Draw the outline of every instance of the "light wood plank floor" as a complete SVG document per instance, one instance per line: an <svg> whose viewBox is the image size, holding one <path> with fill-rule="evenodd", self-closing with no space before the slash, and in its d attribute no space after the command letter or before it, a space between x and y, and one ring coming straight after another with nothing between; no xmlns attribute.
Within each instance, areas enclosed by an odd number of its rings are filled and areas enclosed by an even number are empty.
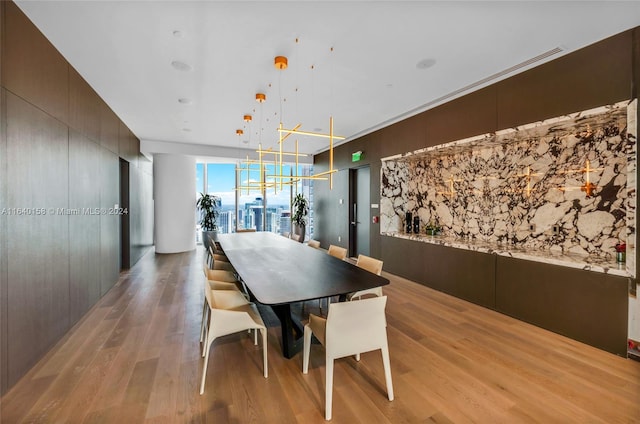
<svg viewBox="0 0 640 424"><path fill-rule="evenodd" d="M119 282L0 402L1 423L51 423L324 423L324 353L320 345L313 345L309 375L301 374L301 353L289 361L280 354L279 331L272 316L264 317L270 325L268 346L269 379L262 377L261 346L255 347L247 333L229 336L213 343L205 395L198 395L202 360L199 355L199 335L202 299L201 247L195 252L171 255L148 254L133 269L122 274ZM640 423L640 363L624 359L400 278L386 274L393 283L386 287L388 332L396 400L387 401L380 354L376 352L364 354L360 363L349 357L336 362L334 385L333 423L514 423L525 422L556 423Z"/></svg>

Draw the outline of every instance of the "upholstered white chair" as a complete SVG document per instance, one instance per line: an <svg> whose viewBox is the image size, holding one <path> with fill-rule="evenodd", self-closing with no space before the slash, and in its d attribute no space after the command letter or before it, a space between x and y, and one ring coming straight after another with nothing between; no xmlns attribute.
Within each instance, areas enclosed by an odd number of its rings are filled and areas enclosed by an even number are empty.
<svg viewBox="0 0 640 424"><path fill-rule="evenodd" d="M364 255L360 254L357 259L356 266L380 276L382 269L383 265L383 261ZM361 290L347 295L347 300L353 300L362 298L362 296L367 295L383 296L382 287L376 287L369 289Z"/></svg>
<svg viewBox="0 0 640 424"><path fill-rule="evenodd" d="M320 248L320 242L316 240L312 239L310 239L307 243L308 246L318 249Z"/></svg>
<svg viewBox="0 0 640 424"><path fill-rule="evenodd" d="M211 244L208 251L209 259L210 261L212 257L215 261L229 262L229 261L226 255L222 253L215 253L218 252L222 252L219 250L214 250Z"/></svg>
<svg viewBox="0 0 640 424"><path fill-rule="evenodd" d="M209 268L206 261L203 264L203 270L205 278L205 283L210 289L217 290L233 290L242 293L240 287L241 284L232 272L221 270L213 270ZM204 342L205 332L205 328L208 318L210 310L205 296L203 304L202 318L201 323L201 331L200 342ZM249 295L242 294L247 300Z"/></svg>
<svg viewBox="0 0 640 424"><path fill-rule="evenodd" d="M330 245L328 250L327 253L332 256L342 260L346 260L347 256L347 249L339 246L331 245ZM319 302L319 308L321 315L322 313L322 303L323 299L322 298L318 300ZM331 298L325 298L324 299L327 303L327 307L330 303Z"/></svg>
<svg viewBox="0 0 640 424"><path fill-rule="evenodd" d="M200 390L200 394L204 394L207 368L211 346L216 338L247 330L259 330L262 336L263 356L263 377L268 378L267 347L267 329L255 305L247 301L241 293L231 290L212 290L205 284L205 297L210 309L208 326L206 326L205 349L202 377ZM253 343L257 344L257 336Z"/></svg>
<svg viewBox="0 0 640 424"><path fill-rule="evenodd" d="M345 260L347 256L347 249L339 246L331 245L330 245L327 253L339 259Z"/></svg>
<svg viewBox="0 0 640 424"><path fill-rule="evenodd" d="M330 421L332 414L332 397L334 360L340 358L353 355L357 355L374 350L381 349L388 397L391 402L394 398L386 328L385 308L387 296L369 298L357 301L336 303L331 304L326 319L311 314L309 323L304 326L303 363L303 373L308 374L309 359L312 335L316 336L325 349L326 364L325 389L325 419Z"/></svg>

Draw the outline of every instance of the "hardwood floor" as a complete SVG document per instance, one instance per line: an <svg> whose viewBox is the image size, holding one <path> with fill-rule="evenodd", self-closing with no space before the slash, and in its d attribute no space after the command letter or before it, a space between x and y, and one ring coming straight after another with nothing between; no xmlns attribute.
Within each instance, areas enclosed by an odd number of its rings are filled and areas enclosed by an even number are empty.
<svg viewBox="0 0 640 424"><path fill-rule="evenodd" d="M301 353L290 360L282 358L275 318L265 309L265 321L270 325L268 345L269 379L262 377L261 350L246 333L221 338L213 344L204 396L198 395L202 360L198 354L202 298L201 247L195 252L170 255L147 254L132 270L122 274L117 285L0 401L0 420L3 424L28 422L47 423L324 423L324 350L318 345L312 346L309 375L301 374ZM360 363L349 357L336 362L334 381L333 423L514 423L523 422L560 423L628 423L640 421L640 363L618 357L386 273L393 283L386 287L388 331L395 396L394 402L387 401L380 353L364 353Z"/></svg>

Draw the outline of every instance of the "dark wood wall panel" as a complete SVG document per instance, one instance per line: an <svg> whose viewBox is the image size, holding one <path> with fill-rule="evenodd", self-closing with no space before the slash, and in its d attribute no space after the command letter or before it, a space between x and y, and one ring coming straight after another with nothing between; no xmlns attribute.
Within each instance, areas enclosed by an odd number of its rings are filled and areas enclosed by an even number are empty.
<svg viewBox="0 0 640 424"><path fill-rule="evenodd" d="M4 57L3 61L2 84L7 90L19 96L55 117L64 122L68 122L68 64L62 56L28 19L13 2L5 2L5 41L2 53Z"/></svg>
<svg viewBox="0 0 640 424"><path fill-rule="evenodd" d="M631 59L630 49L632 42L632 31L627 31L513 77L496 84L498 92L498 129L507 128L613 103L631 98Z"/></svg>
<svg viewBox="0 0 640 424"><path fill-rule="evenodd" d="M20 216L0 215L0 392L4 393L118 280L120 267L120 219L118 215L82 213L82 208L113 208L119 201L120 184L119 157L122 142L123 155L136 166L138 162L139 141L106 104L30 22L14 3L2 1L0 5L0 81L2 85L0 105L0 208L44 208L47 214ZM153 241L152 176L144 172L149 166L143 162L143 177L136 179L138 198L138 256L147 251Z"/></svg>
<svg viewBox="0 0 640 424"><path fill-rule="evenodd" d="M501 312L565 335L586 343L626 357L627 324L628 316L627 279L604 274L498 256L496 283L496 309Z"/></svg>
<svg viewBox="0 0 640 424"><path fill-rule="evenodd" d="M496 288L495 284L496 266L496 255L481 253L448 247L426 244L426 254L423 258L426 270L425 280L426 285L441 291L483 306L495 309Z"/></svg>
<svg viewBox="0 0 640 424"><path fill-rule="evenodd" d="M120 217L117 215L107 215L100 215L100 256L101 260L100 269L100 294L103 295L113 286L118 279L120 268ZM99 151L98 169L99 179L100 207L105 208L113 207L119 203L119 159L118 155L102 147Z"/></svg>
<svg viewBox="0 0 640 424"><path fill-rule="evenodd" d="M69 67L69 126L98 144L101 134L101 106L99 97L95 92L78 73L74 68Z"/></svg>
<svg viewBox="0 0 640 424"><path fill-rule="evenodd" d="M425 285L426 277L426 270L424 261L426 256L426 244L421 242L409 240L403 240L398 238L383 236L381 239L381 252L384 259L383 270Z"/></svg>
<svg viewBox="0 0 640 424"><path fill-rule="evenodd" d="M98 187L100 173L96 173L99 157L98 153L99 145L74 130L70 130L69 141L69 209L73 213L69 215L69 226L70 256L69 260L70 306L70 322L74 323L79 320L90 307L101 297L100 276L101 257L100 228L101 211L92 211L100 206L100 191ZM91 212L87 214L86 210L90 208Z"/></svg>
<svg viewBox="0 0 640 424"><path fill-rule="evenodd" d="M426 122L427 134L427 146L433 146L490 132L497 131L496 104L496 88L491 86L444 104L426 112L422 118Z"/></svg>
<svg viewBox="0 0 640 424"><path fill-rule="evenodd" d="M110 151L118 155L119 151L119 119L106 103L99 98L100 106L100 144Z"/></svg>
<svg viewBox="0 0 640 424"><path fill-rule="evenodd" d="M119 155L133 166L137 168L137 157L139 153L139 142L137 139L125 124L120 121L119 128Z"/></svg>
<svg viewBox="0 0 640 424"><path fill-rule="evenodd" d="M13 384L69 329L69 218L63 214L55 212L58 208L67 208L69 203L68 146L68 127L15 95L8 93L6 102L7 130L7 142L8 206L18 208L44 208L47 214L7 216L8 238L7 260L8 264L8 385Z"/></svg>
<svg viewBox="0 0 640 424"><path fill-rule="evenodd" d="M392 237L382 236L382 255L385 259L384 270L452 295L489 308L495 308L495 278L496 270L495 255L486 254Z"/></svg>
<svg viewBox="0 0 640 424"><path fill-rule="evenodd" d="M6 391L7 387L7 376L8 372L7 365L7 300L6 296L7 290L7 266L6 249L7 237L6 216L0 213L0 395ZM6 207L6 183L7 179L6 168L6 141L5 90L0 86L0 210ZM5 2L0 2L0 52L4 51L4 26ZM0 54L0 83L2 80L2 54Z"/></svg>

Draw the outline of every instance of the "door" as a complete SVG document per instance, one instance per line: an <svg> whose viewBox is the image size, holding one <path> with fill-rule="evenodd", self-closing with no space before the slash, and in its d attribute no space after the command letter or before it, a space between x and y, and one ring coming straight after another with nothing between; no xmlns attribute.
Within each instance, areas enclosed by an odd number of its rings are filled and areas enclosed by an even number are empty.
<svg viewBox="0 0 640 424"><path fill-rule="evenodd" d="M125 270L130 268L130 229L129 214L120 214L120 269ZM120 202L119 207L124 209L129 210L129 163L120 157Z"/></svg>
<svg viewBox="0 0 640 424"><path fill-rule="evenodd" d="M351 206L350 215L350 257L357 257L358 254L369 255L370 225L370 168L368 166L350 170L350 202Z"/></svg>

